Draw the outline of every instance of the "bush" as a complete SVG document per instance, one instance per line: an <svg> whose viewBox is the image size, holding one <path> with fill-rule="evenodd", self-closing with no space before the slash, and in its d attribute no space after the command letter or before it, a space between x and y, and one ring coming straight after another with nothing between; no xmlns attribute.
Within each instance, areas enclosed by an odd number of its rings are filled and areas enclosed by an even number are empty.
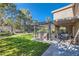
<svg viewBox="0 0 79 59"><path fill-rule="evenodd" d="M7 36L11 35L11 33L7 31L6 32L2 32L1 31L0 36Z"/></svg>

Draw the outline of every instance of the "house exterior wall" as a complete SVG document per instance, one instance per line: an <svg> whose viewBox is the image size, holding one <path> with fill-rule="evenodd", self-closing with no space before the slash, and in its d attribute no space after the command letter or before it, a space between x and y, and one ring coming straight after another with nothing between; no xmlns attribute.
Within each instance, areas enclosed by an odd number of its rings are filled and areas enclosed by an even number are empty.
<svg viewBox="0 0 79 59"><path fill-rule="evenodd" d="M72 8L65 9L61 11L54 13L54 20L62 19L70 17L73 17L74 16L73 12L73 8L71 7Z"/></svg>
<svg viewBox="0 0 79 59"><path fill-rule="evenodd" d="M64 18L72 17L77 16L77 19L73 19L75 18L71 19L71 21L74 20L78 20L73 23L70 22L71 24L64 25L67 29L68 33L74 36L75 36L75 35L77 32L79 28L79 4L77 3L76 3L71 7L67 8L60 11L58 9L58 11L53 13L54 17L55 22L56 20L57 26L55 23L56 34L58 32L58 28L61 27L62 25L58 24L57 21L60 20L64 20ZM64 24L64 23L63 22L63 24ZM60 27L58 27L58 26L59 26Z"/></svg>
<svg viewBox="0 0 79 59"><path fill-rule="evenodd" d="M79 19L79 4L77 4L79 3L75 4L74 13L75 11L75 17L76 15Z"/></svg>
<svg viewBox="0 0 79 59"><path fill-rule="evenodd" d="M75 17L76 15L79 19L79 3L75 3L74 10ZM73 36L74 34L74 37L77 32L79 28L79 21L77 21L74 25L72 31L73 29Z"/></svg>

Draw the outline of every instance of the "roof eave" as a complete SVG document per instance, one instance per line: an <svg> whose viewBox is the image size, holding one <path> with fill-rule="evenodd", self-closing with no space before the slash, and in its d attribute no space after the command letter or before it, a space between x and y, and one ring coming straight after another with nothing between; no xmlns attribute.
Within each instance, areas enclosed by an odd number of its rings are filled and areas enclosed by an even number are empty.
<svg viewBox="0 0 79 59"><path fill-rule="evenodd" d="M57 9L53 11L51 11L52 14L57 12L58 11L69 8L70 7L74 6L74 3L73 3L71 4L70 4L64 7Z"/></svg>

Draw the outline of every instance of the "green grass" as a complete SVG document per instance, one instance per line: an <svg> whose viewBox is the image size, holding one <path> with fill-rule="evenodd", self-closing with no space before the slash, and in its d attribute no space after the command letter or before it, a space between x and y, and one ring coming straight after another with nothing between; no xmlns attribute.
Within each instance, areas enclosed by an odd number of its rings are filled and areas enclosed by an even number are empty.
<svg viewBox="0 0 79 59"><path fill-rule="evenodd" d="M9 37L3 38L5 39L0 39L0 56L38 56L43 55L41 54L45 52L44 51L48 48L49 44L40 42L38 42L31 40L32 38L32 34L21 34L19 35L14 35Z"/></svg>

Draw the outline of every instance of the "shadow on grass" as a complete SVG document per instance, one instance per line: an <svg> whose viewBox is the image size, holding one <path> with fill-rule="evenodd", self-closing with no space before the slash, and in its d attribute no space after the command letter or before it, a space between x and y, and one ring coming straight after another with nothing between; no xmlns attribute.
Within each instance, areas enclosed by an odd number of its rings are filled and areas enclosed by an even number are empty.
<svg viewBox="0 0 79 59"><path fill-rule="evenodd" d="M0 51L0 55L3 56L38 56L43 55L41 54L45 52L44 51L48 48L49 44L40 42L33 41L28 38L33 38L31 36L27 37L29 36L17 36L15 37L11 37L3 39L0 40L0 48L1 46Z"/></svg>

